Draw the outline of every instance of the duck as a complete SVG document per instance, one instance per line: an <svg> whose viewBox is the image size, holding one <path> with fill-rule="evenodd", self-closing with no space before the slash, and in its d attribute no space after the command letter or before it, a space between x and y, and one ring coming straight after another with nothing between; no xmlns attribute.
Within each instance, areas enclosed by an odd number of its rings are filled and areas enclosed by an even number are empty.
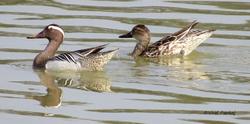
<svg viewBox="0 0 250 124"><path fill-rule="evenodd" d="M173 56L187 56L203 42L209 38L213 33L215 31L214 29L210 30L197 30L193 29L198 23L197 21L193 21L188 25L176 32L165 36L161 39L151 44L150 43L151 38L150 31L145 25L141 24L139 24L133 27L131 31L125 34L119 36L119 38L135 38L137 41L136 46L135 46L133 51L130 55L134 57L142 56L145 57L154 58L164 56L168 56L166 57Z"/></svg>
<svg viewBox="0 0 250 124"><path fill-rule="evenodd" d="M101 50L105 48L108 44L106 44L94 47L67 52L57 55L55 55L59 47L62 43L64 39L64 32L62 27L56 24L48 24L42 31L36 35L27 37L27 39L39 39L41 38L48 39L48 43L44 50L43 50L34 58L33 63L33 68L36 69L45 69L51 71L63 71L67 70L72 71L80 71L84 70L89 71L99 71L103 70L104 66L105 65L109 62L112 57L118 50L118 49L111 50L102 52Z"/></svg>

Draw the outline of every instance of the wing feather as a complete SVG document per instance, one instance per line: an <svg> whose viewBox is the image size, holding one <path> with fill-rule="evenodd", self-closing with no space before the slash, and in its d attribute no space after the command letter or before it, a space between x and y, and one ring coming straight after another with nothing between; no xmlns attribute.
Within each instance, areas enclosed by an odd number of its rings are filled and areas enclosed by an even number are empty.
<svg viewBox="0 0 250 124"><path fill-rule="evenodd" d="M171 51L172 47L174 47L175 41L179 41L180 40L189 34L189 33L194 26L198 24L198 22L197 21L193 21L192 23L178 31L170 35L168 35L164 37L158 41L150 45L149 46L145 54L150 57L152 57L160 55L168 52Z"/></svg>
<svg viewBox="0 0 250 124"><path fill-rule="evenodd" d="M51 58L50 60L65 61L70 62L68 63L74 62L72 63L77 63L78 59L81 58L85 57L93 53L97 53L103 49L104 49L106 45L107 45L109 44L105 44L100 46L84 49L78 50L77 51L67 52L60 54Z"/></svg>

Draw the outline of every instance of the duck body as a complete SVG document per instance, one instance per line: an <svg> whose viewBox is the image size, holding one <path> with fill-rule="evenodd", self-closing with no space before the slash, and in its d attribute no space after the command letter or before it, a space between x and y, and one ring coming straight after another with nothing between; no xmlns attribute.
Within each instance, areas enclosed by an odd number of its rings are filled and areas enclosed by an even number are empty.
<svg viewBox="0 0 250 124"><path fill-rule="evenodd" d="M179 55L184 56L188 55L195 49L203 42L207 39L212 35L213 30L200 31L198 30L192 30L194 31L190 31L186 36L179 40L173 41L171 41L171 36L165 38L150 45L149 46L141 55L143 56L150 57L166 56Z"/></svg>
<svg viewBox="0 0 250 124"><path fill-rule="evenodd" d="M102 52L100 51L103 49L107 46L107 44L95 47L68 52L63 53L56 56L55 55L56 52L60 45L63 41L64 35L64 33L61 27L55 24L51 24L47 26L46 26L42 32L33 37L26 37L30 39L42 38L46 38L50 41L49 42L45 49L40 53L36 56L33 62L33 68L45 68L46 70L57 71L67 71L65 70L74 71L80 71L84 70L93 71L98 71L103 70L104 65L108 63L117 50L113 50Z"/></svg>
<svg viewBox="0 0 250 124"><path fill-rule="evenodd" d="M119 36L121 38L128 38L133 37L138 40L133 52L132 51L132 56L136 57L137 56L151 57L170 56L176 55L177 56L184 56L188 55L203 42L210 37L215 30L206 30L202 31L198 30L194 30L193 27L199 23L195 21L190 24L182 29L172 34L168 35L164 37L158 41L152 44L150 44L150 34L149 30L146 26L142 25L138 25L133 28L129 33Z"/></svg>
<svg viewBox="0 0 250 124"><path fill-rule="evenodd" d="M104 52L99 52L107 45L104 45L100 46L86 49L78 50L76 51L63 53L57 56L55 56L49 59L47 62L45 66L47 70L58 71L69 70L80 71L84 70L97 71L103 70L103 66L108 63L108 62L116 52L118 50L112 50Z"/></svg>

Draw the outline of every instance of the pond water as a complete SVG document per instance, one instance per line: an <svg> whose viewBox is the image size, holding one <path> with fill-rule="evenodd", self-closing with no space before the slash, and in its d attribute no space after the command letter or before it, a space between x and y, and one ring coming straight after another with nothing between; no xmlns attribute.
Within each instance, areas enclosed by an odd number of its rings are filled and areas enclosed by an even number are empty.
<svg viewBox="0 0 250 124"><path fill-rule="evenodd" d="M0 89L0 123L24 123L29 124L38 123L75 123L105 123L110 124L131 123L146 123L150 124L163 123L231 124L236 123L250 123L250 19L250 0L221 0L217 2L212 1L196 1L136 0L20 0L1 0L0 5L0 72L1 76ZM58 52L71 51L109 43L107 49L120 48L118 53L108 64L102 72L74 72L53 73L32 69L32 60L47 44L46 39L28 40L24 37L29 36L37 33L50 23L60 24L65 29L65 40ZM216 33L188 56L181 58L163 58L152 61L141 59L135 60L127 55L132 51L135 44L135 39L119 39L118 36L128 31L136 24L146 24L152 32L152 40L156 41L166 34L176 31L194 20L199 20L198 29L217 29Z"/></svg>

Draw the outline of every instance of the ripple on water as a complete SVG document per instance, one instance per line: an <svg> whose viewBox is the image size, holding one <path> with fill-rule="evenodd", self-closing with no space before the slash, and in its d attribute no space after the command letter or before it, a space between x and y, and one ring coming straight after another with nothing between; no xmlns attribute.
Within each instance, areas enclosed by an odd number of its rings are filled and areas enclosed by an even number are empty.
<svg viewBox="0 0 250 124"><path fill-rule="evenodd" d="M0 1L0 72L1 76L0 91L0 102L1 123L18 123L21 117L23 122L30 123L66 123L70 122L77 123L191 123L230 123L245 123L249 122L250 108L249 103L250 87L249 83L250 79L249 65L250 60L249 41L249 1L241 0L234 2L226 0L220 1L171 1L155 0L154 2L146 0L107 0L103 1L97 0L77 0L23 1ZM44 26L51 23L61 24L65 31L65 41L59 49L59 53L100 45L109 42L108 49L120 48L119 53L105 68L104 72L52 72L32 69L32 59L47 45L47 39L28 40L24 37L34 35L42 30ZM194 20L199 20L198 29L217 29L214 35L189 56L181 58L139 59L135 60L128 56L135 45L135 39L119 39L118 36L131 29L134 25L139 23L147 25L152 33L152 41L156 41L168 33L174 32Z"/></svg>

